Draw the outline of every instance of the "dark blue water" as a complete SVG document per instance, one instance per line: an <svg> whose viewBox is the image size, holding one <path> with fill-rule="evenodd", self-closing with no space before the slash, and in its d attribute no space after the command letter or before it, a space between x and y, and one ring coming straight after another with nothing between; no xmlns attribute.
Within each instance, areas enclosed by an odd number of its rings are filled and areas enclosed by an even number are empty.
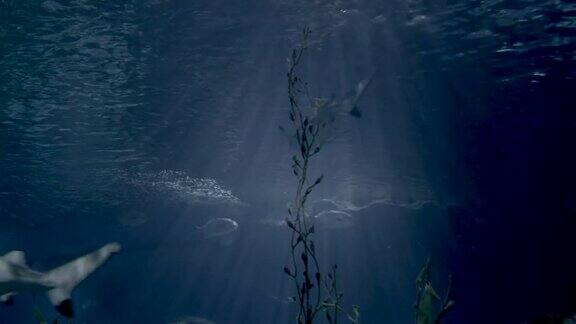
<svg viewBox="0 0 576 324"><path fill-rule="evenodd" d="M359 304L363 323L413 323L414 280L428 256L432 259L434 281L441 292L452 273L456 304L446 323L520 323L551 314L566 316L576 314L576 260L573 253L576 224L576 157L574 153L576 122L576 5L569 1L416 1L144 1L28 1L0 0L0 251L25 250L30 267L44 271L111 241L123 243L124 250L73 291L78 323L170 323L182 319L192 323L293 323L295 308L285 300L294 293L281 268L288 262L289 231L279 224L296 187L290 168L291 147L277 127L287 123L286 62L303 25L313 29L310 47L301 68L314 96L343 95L376 70L375 76L359 103L362 118L346 116L335 140L325 146L311 170L326 177L313 195L314 201L327 200L353 217L353 227L319 229L316 238L323 264L339 263L345 305ZM14 307L0 309L0 323L31 323L35 306L51 318L57 315L41 293L18 295ZM232 218L239 227L223 240L202 238L195 228L215 218Z"/></svg>

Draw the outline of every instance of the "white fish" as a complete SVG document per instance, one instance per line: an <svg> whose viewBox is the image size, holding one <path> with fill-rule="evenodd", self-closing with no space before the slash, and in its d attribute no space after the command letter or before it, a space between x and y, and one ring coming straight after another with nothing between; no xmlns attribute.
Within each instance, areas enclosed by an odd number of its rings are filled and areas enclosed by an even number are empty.
<svg viewBox="0 0 576 324"><path fill-rule="evenodd" d="M349 214L343 211L337 210L325 210L313 216L314 222L318 227L329 229L341 229L350 227L354 225L354 218Z"/></svg>
<svg viewBox="0 0 576 324"><path fill-rule="evenodd" d="M323 199L315 200L310 203L310 208L309 212L314 215L326 210L341 210L343 209L341 204L337 201L330 199L325 198Z"/></svg>
<svg viewBox="0 0 576 324"><path fill-rule="evenodd" d="M12 251L0 257L0 301L7 305L11 305L16 294L23 291L45 291L49 300L59 313L66 317L71 318L74 316L74 312L71 299L71 291L90 274L108 260L112 254L119 252L121 247L118 243L110 243L95 251L78 258L59 267L45 273L39 272L31 269L27 266L24 252L20 251Z"/></svg>
<svg viewBox="0 0 576 324"><path fill-rule="evenodd" d="M206 239L223 237L228 235L236 231L239 226L237 222L229 218L217 218L209 220L206 224L196 227L197 231L201 234L202 237Z"/></svg>
<svg viewBox="0 0 576 324"><path fill-rule="evenodd" d="M391 198L385 198L383 199L376 199L369 202L361 205L357 205L349 201L343 201L338 203L341 210L345 210L350 212L354 212L359 211L380 205L384 205L404 208L408 209L417 210L422 208L426 206L437 205L435 201L431 199L415 200L408 199L404 201L402 200L395 200Z"/></svg>

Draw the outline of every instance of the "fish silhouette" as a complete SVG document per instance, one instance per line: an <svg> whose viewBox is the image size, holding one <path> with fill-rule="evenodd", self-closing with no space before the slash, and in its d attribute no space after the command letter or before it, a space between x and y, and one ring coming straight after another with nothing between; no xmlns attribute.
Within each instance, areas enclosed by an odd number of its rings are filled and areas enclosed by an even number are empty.
<svg viewBox="0 0 576 324"><path fill-rule="evenodd" d="M14 296L23 291L45 291L48 298L51 303L59 313L66 317L70 318L74 317L74 312L71 297L72 290L89 275L102 265L115 253L119 252L121 247L118 243L109 243L95 251L80 257L70 262L45 273L40 272L30 269L26 263L25 257L25 253L21 251L12 251L0 257L0 301L6 305L12 305Z"/></svg>

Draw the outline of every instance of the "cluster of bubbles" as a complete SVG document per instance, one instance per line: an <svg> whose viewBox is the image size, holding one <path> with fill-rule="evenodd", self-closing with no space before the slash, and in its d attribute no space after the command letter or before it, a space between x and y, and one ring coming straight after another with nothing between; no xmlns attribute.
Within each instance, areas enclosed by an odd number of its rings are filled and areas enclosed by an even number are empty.
<svg viewBox="0 0 576 324"><path fill-rule="evenodd" d="M210 178L200 178L190 177L186 172L169 170L164 170L157 173L148 173L140 174L129 182L135 186L143 192L145 192L163 195L165 199L192 204L241 204L240 198L235 197L232 191L224 188L219 184L217 180Z"/></svg>

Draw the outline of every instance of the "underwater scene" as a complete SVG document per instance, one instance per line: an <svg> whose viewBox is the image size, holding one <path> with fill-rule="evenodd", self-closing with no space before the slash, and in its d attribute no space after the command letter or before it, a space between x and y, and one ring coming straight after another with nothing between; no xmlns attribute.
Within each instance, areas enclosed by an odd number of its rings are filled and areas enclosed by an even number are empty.
<svg viewBox="0 0 576 324"><path fill-rule="evenodd" d="M0 0L0 323L339 324L515 324L576 323L576 4L567 0Z"/></svg>

